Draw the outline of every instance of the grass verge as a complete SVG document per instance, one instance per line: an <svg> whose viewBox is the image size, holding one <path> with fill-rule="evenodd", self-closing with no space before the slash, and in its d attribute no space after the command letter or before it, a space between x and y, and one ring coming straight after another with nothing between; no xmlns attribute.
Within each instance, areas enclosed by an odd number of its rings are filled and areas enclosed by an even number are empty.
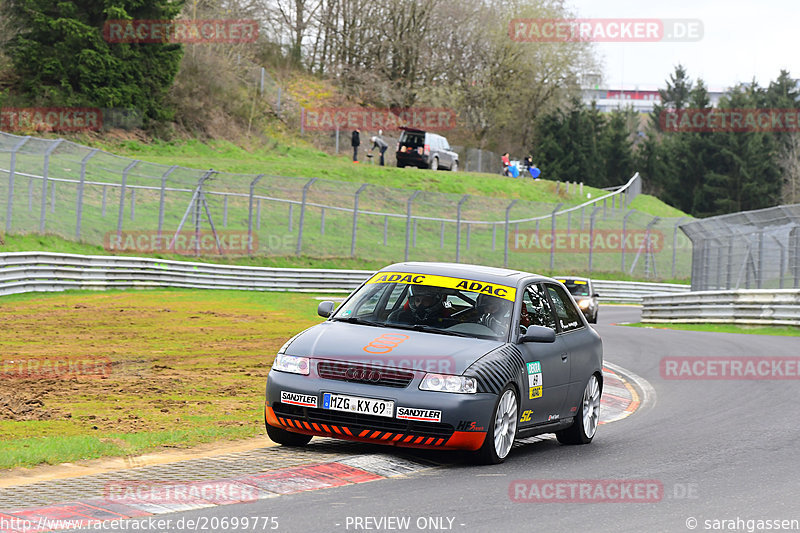
<svg viewBox="0 0 800 533"><path fill-rule="evenodd" d="M793 336L800 336L800 327L788 326L751 326L731 324L658 324L632 323L634 324L623 324L629 326L656 329L670 329L686 331L697 331L719 333L734 333L760 335Z"/></svg>
<svg viewBox="0 0 800 533"><path fill-rule="evenodd" d="M0 328L5 332L0 342L0 469L137 454L160 447L188 447L209 441L244 438L263 434L263 401L266 378L277 349L293 334L319 321L314 298L309 295L236 291L152 290L93 292L76 291L57 294L26 294L3 297L0 309Z"/></svg>

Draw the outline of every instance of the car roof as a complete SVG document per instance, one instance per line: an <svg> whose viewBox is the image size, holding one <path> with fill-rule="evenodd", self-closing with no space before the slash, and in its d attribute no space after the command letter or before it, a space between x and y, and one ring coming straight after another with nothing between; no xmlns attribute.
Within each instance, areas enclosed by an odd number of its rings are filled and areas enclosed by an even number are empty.
<svg viewBox="0 0 800 533"><path fill-rule="evenodd" d="M520 281L534 277L541 280L552 281L552 279L545 276L517 270L487 266L459 263L429 262L405 262L389 265L381 269L382 272L403 272L445 276L475 280L509 286L516 286Z"/></svg>

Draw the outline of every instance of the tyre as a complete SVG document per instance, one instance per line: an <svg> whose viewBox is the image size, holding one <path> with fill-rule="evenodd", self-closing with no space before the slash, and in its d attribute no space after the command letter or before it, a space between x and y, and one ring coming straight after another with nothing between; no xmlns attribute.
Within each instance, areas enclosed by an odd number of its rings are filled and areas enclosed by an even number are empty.
<svg viewBox="0 0 800 533"><path fill-rule="evenodd" d="M439 162L438 157L434 157L431 162L430 169L434 171L437 171L439 166Z"/></svg>
<svg viewBox="0 0 800 533"><path fill-rule="evenodd" d="M458 161L456 160L453 161L450 171L454 172L458 171Z"/></svg>
<svg viewBox="0 0 800 533"><path fill-rule="evenodd" d="M593 317L588 321L590 323L595 324L597 323L598 315L600 313L595 313Z"/></svg>
<svg viewBox="0 0 800 533"><path fill-rule="evenodd" d="M476 462L483 464L498 464L503 462L510 452L516 435L518 416L518 402L516 389L509 383L500 394L496 403L488 432L481 448L476 453Z"/></svg>
<svg viewBox="0 0 800 533"><path fill-rule="evenodd" d="M565 429L555 433L558 441L563 444L587 444L591 442L595 434L599 420L599 414L601 390L597 376L593 373L588 381L584 391L579 414L574 417L572 425Z"/></svg>
<svg viewBox="0 0 800 533"><path fill-rule="evenodd" d="M266 424L266 429L268 437L273 441L284 446L297 447L302 447L309 443L313 436L304 434L294 433L278 428Z"/></svg>

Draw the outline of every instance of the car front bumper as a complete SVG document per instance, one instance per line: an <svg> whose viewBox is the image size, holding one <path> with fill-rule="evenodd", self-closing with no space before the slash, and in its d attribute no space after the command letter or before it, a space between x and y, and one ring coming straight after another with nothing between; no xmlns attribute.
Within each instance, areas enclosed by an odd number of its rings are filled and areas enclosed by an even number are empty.
<svg viewBox="0 0 800 533"><path fill-rule="evenodd" d="M270 371L266 389L265 420L269 425L296 433L405 447L462 450L477 450L483 444L496 401L495 394L463 394L423 391L418 388L422 376L419 372L407 387L399 388L327 379L275 371ZM329 393L383 400L393 400L395 404L393 418L322 409L323 393ZM441 411L441 419L437 422L415 421L397 418L398 407ZM316 397L317 407L293 405L281 402L281 391Z"/></svg>

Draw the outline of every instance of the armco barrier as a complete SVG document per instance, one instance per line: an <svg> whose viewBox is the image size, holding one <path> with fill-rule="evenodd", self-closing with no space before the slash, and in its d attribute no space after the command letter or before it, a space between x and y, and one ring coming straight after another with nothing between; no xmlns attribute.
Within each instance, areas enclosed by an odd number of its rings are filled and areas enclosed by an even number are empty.
<svg viewBox="0 0 800 533"><path fill-rule="evenodd" d="M642 323L727 323L761 325L789 325L800 326L800 289L776 289L774 290L743 290L691 292L684 294L667 294L647 296L643 297Z"/></svg>
<svg viewBox="0 0 800 533"><path fill-rule="evenodd" d="M350 293L371 275L373 271L361 270L279 268L236 266L121 256L92 256L43 252L14 252L0 254L0 295L39 291L43 292L76 289L93 290L164 287L274 291L319 292ZM689 290L682 285L597 280L594 285L603 301L639 302L644 294Z"/></svg>
<svg viewBox="0 0 800 533"><path fill-rule="evenodd" d="M593 280L593 285L595 290L599 295L600 302L609 302L640 303L644 296L648 295L664 293L687 293L690 289L690 285L659 283Z"/></svg>

